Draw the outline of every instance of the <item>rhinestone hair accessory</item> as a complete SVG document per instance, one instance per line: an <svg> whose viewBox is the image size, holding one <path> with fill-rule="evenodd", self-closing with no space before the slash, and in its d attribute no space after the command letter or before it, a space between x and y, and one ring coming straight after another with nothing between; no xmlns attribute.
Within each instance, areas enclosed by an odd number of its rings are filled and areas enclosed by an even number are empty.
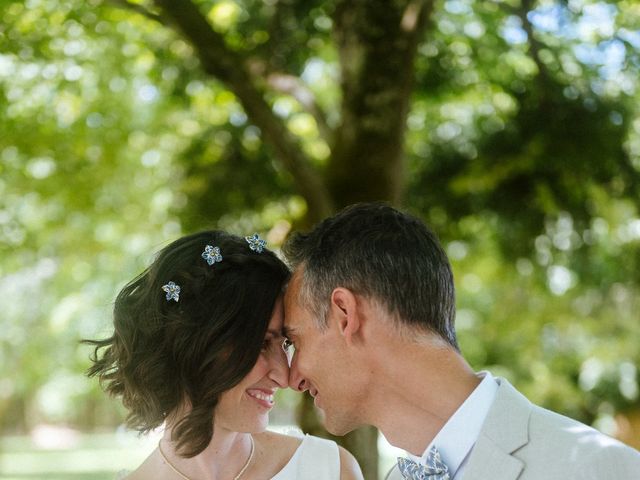
<svg viewBox="0 0 640 480"><path fill-rule="evenodd" d="M208 265L212 265L217 262L222 262L223 258L220 252L220 247L214 247L210 245L206 245L205 249L201 256L205 259Z"/></svg>
<svg viewBox="0 0 640 480"><path fill-rule="evenodd" d="M175 302L179 302L180 286L176 284L171 280L167 285L162 286L162 290L166 292L166 300L169 301L174 300Z"/></svg>
<svg viewBox="0 0 640 480"><path fill-rule="evenodd" d="M266 241L260 238L256 232L253 236L246 236L245 239L248 243L251 250L261 254L266 245Z"/></svg>

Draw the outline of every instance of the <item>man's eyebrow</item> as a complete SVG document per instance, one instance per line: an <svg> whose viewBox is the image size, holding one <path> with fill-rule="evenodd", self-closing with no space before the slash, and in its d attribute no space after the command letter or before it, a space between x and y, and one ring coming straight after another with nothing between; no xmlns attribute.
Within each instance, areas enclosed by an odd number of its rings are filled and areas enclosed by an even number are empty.
<svg viewBox="0 0 640 480"><path fill-rule="evenodd" d="M283 335L283 330L268 329L267 332L267 334L271 334L272 336L277 337Z"/></svg>
<svg viewBox="0 0 640 480"><path fill-rule="evenodd" d="M296 335L296 330L297 329L286 326L283 326L282 330L282 334L286 337L288 338Z"/></svg>

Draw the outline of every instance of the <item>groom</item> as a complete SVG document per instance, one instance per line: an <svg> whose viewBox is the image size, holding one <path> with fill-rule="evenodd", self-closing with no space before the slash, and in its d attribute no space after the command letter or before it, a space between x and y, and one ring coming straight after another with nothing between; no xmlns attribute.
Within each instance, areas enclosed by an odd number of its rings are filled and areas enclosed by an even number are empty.
<svg viewBox="0 0 640 480"><path fill-rule="evenodd" d="M285 296L285 333L294 346L289 383L292 388L311 393L316 406L324 412L326 429L339 436L363 425L375 425L392 444L410 453L388 474L389 479L471 480L596 479L629 480L640 478L640 453L578 422L532 404L506 380L484 372L474 372L459 351L454 327L455 307L454 283L450 265L437 237L419 220L384 204L357 204L318 224L311 233L295 235L285 247L285 254L295 270Z"/></svg>

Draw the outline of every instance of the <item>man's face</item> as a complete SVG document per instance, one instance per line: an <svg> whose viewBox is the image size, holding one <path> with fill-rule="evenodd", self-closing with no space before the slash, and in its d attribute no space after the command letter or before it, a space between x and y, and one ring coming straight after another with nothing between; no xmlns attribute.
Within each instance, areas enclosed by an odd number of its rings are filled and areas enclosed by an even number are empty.
<svg viewBox="0 0 640 480"><path fill-rule="evenodd" d="M360 401L364 392L354 374L358 371L351 360L350 353L336 321L332 321L332 311L329 312L327 328L321 330L312 311L301 301L300 292L302 284L302 272L299 268L292 277L285 295L285 335L292 342L294 349L290 367L289 386L294 389L303 392L308 390L314 400L314 404L325 413L325 426L328 431L336 435L343 435L361 425L358 413Z"/></svg>

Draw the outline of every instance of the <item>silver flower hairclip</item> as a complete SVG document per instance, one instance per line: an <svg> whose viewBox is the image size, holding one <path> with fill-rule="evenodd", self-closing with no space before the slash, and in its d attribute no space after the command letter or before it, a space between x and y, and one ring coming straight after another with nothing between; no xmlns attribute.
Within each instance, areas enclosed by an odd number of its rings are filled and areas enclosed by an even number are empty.
<svg viewBox="0 0 640 480"><path fill-rule="evenodd" d="M261 254L266 245L266 241L260 238L256 232L253 236L246 236L245 239L248 243L251 250Z"/></svg>
<svg viewBox="0 0 640 480"><path fill-rule="evenodd" d="M168 301L173 300L177 303L179 301L180 287L171 280L167 285L162 286L162 290L166 292L166 300Z"/></svg>
<svg viewBox="0 0 640 480"><path fill-rule="evenodd" d="M222 262L223 258L220 252L220 247L214 247L210 245L206 245L205 249L201 256L205 259L208 265L212 265L217 262Z"/></svg>

